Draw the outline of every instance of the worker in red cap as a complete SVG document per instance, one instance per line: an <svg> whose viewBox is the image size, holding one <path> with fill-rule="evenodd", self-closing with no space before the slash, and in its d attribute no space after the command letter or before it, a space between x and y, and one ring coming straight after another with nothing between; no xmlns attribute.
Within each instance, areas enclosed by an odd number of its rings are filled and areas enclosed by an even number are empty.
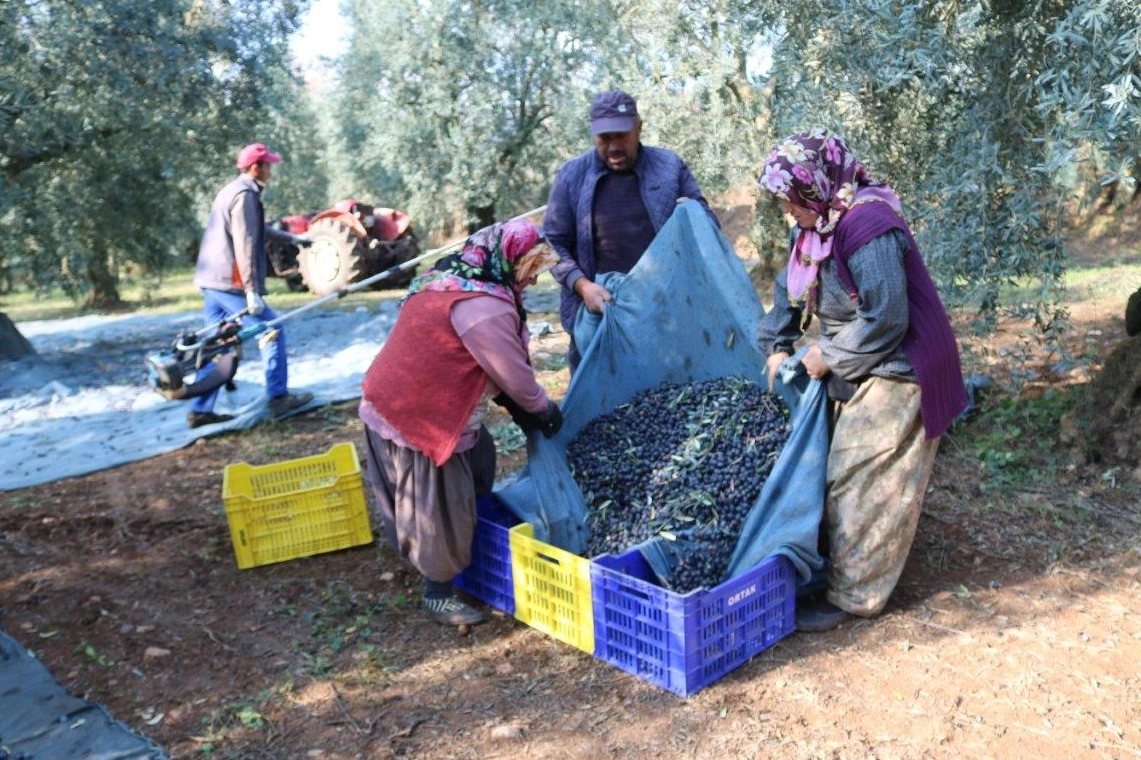
<svg viewBox="0 0 1141 760"><path fill-rule="evenodd" d="M267 258L265 250L266 225L261 195L271 177L273 164L281 162L281 156L272 152L261 142L243 147L237 157L238 176L222 188L215 196L199 249L194 282L203 295L206 325L214 325L246 309L245 324L273 321L278 315L265 303ZM276 420L308 404L314 398L310 392L289 392L285 335L280 326L264 334L272 338L260 341L265 365L265 381L271 416ZM213 412L218 390L192 399L187 425L192 428L229 421L233 416Z"/></svg>

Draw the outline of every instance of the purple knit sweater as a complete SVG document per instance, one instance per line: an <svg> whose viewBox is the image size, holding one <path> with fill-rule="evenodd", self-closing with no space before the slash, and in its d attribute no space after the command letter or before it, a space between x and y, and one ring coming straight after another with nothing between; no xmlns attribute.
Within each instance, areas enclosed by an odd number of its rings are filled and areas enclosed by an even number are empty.
<svg viewBox="0 0 1141 760"><path fill-rule="evenodd" d="M921 412L927 439L937 438L945 432L957 415L967 407L968 398L963 379L956 338L934 283L922 259L907 223L884 202L870 202L855 206L844 215L835 231L832 253L837 265L836 269L839 279L855 298L856 289L847 265L848 257L871 240L893 229L900 229L907 241L907 250L903 260L906 277L909 308L909 327L904 339L903 346L914 369L921 389Z"/></svg>

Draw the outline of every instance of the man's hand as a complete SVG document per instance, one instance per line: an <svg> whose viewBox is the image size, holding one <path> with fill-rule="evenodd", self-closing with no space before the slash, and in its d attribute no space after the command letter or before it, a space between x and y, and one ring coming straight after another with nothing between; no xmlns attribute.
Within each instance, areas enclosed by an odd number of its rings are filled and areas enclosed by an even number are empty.
<svg viewBox="0 0 1141 760"><path fill-rule="evenodd" d="M583 277L575 282L574 288L576 292L582 299L587 309L592 313L601 314L606 304L613 301L613 295L602 286Z"/></svg>
<svg viewBox="0 0 1141 760"><path fill-rule="evenodd" d="M262 297L254 290L246 291L247 312L251 315L255 316L261 314L266 309L266 304Z"/></svg>

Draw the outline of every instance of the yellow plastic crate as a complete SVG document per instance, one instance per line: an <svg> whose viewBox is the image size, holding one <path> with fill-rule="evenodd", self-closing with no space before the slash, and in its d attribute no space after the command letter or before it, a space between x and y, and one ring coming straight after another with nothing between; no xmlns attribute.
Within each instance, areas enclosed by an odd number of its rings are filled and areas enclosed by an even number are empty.
<svg viewBox="0 0 1141 760"><path fill-rule="evenodd" d="M515 605L515 617L530 626L590 654L594 655L594 632L590 564L589 560L535 539L533 526L529 523L522 523L509 530Z"/></svg>
<svg viewBox="0 0 1141 760"><path fill-rule="evenodd" d="M225 467L223 482L223 500L238 567L244 569L371 543L373 539L363 488L359 459L352 442L333 445L326 454L301 458L260 466L239 462Z"/></svg>

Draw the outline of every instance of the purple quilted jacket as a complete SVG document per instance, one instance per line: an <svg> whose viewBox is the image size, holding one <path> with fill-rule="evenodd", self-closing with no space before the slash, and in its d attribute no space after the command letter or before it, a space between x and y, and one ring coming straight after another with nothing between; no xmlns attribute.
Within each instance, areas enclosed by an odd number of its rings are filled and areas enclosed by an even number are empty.
<svg viewBox="0 0 1141 760"><path fill-rule="evenodd" d="M558 171L549 198L543 226L544 236L561 258L552 270L552 274L561 286L560 320L565 329L570 333L581 300L573 291L573 285L581 276L593 280L597 272L593 242L592 207L595 190L599 180L609 170L593 149L566 162ZM633 169L639 180L640 193L656 234L671 216L679 198L691 198L701 204L718 227L719 223L684 160L670 150L641 145Z"/></svg>

